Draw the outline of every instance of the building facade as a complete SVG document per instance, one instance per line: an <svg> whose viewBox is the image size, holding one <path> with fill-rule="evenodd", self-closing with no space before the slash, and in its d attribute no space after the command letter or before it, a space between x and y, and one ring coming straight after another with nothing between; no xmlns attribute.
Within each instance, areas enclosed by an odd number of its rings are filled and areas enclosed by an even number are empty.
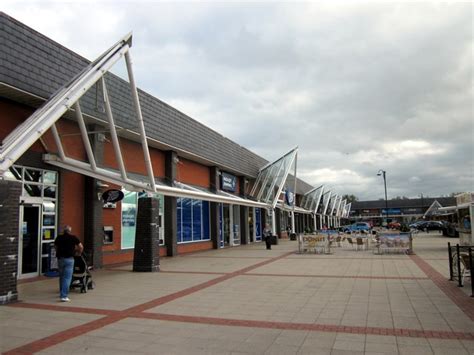
<svg viewBox="0 0 474 355"><path fill-rule="evenodd" d="M359 201L353 201L350 213L350 219L353 221L367 221L371 222L375 225L382 225L383 221L388 219L388 222L399 222L408 223L425 218L430 218L427 213L432 205L438 203L442 206L451 206L455 204L456 199L453 197L439 197L435 198L427 197L422 198L393 200L387 200L388 210L386 207L385 200Z"/></svg>
<svg viewBox="0 0 474 355"><path fill-rule="evenodd" d="M157 227L158 256L174 256L179 254L261 242L264 224L270 221L278 237L287 237L290 231L297 233L323 226L316 215L302 208L296 212L291 206L298 205L313 187L290 174L297 152L293 150L273 164L189 117L158 99L141 90L134 91L133 85L110 73L105 74L81 96L74 105L68 105L62 117L39 134L19 157L10 162L6 151L11 140L22 144L32 137L15 138L38 121L30 122L40 110L46 111L51 102L46 100L70 88L66 83L85 75L82 69L95 64L5 14L0 12L0 121L0 137L3 141L0 163L8 165L0 181L0 249L2 261L0 304L17 299L16 280L42 275L52 267L54 252L51 247L62 226L67 224L83 242L89 261L97 268L107 265L129 262L137 258L134 249L138 242L137 226L145 219ZM149 157L144 159L143 140L135 117L133 97L135 91L139 99ZM157 211L151 218L140 214L139 201L147 198L157 200ZM152 184L159 186L155 194L137 187L151 174ZM123 200L104 202L104 192L122 191ZM124 179L137 184L120 183L106 177L121 172ZM328 220L335 224L340 215L335 202ZM77 167L85 162L93 167L87 174ZM74 161L76 165L67 166L56 157L63 157L63 162ZM108 125L112 113L115 121ZM314 212L322 210L316 205Z"/></svg>

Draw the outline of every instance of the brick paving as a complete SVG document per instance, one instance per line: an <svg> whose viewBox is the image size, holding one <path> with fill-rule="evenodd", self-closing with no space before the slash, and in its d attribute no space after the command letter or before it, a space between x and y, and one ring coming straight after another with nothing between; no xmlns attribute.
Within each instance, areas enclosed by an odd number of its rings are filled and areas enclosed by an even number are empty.
<svg viewBox="0 0 474 355"><path fill-rule="evenodd" d="M332 255L296 254L296 241L284 241L267 252L263 243L163 259L160 273L131 273L129 265L93 273L98 288L86 294L71 292L72 303L57 303L57 279L42 279L19 284L20 303L0 307L1 351L6 354L29 354L33 353L58 354L70 353L121 354L264 354L436 354L441 353L474 354L474 299L447 280L446 241L457 242L432 234L421 233L415 238L414 247L417 255L375 255L370 251L357 251L347 247L335 248Z"/></svg>

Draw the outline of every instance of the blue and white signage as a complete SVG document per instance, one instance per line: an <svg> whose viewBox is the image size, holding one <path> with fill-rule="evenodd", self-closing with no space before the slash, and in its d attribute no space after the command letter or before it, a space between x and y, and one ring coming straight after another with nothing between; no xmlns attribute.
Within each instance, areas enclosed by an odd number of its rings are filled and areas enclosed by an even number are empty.
<svg viewBox="0 0 474 355"><path fill-rule="evenodd" d="M228 173L222 172L221 175L221 189L227 191L234 192L236 191L237 177Z"/></svg>
<svg viewBox="0 0 474 355"><path fill-rule="evenodd" d="M293 205L295 196L294 197L294 193L289 189L286 189L285 194L285 199L287 204L291 206Z"/></svg>
<svg viewBox="0 0 474 355"><path fill-rule="evenodd" d="M401 213L401 209L399 208L389 208L388 211L389 214L399 214ZM387 210L386 209L382 209L382 214L387 214Z"/></svg>

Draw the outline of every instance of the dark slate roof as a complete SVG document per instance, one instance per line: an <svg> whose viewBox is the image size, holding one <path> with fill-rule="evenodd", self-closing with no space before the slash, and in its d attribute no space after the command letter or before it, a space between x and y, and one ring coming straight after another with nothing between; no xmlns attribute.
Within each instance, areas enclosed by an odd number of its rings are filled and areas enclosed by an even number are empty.
<svg viewBox="0 0 474 355"><path fill-rule="evenodd" d="M48 98L59 88L67 82L90 62L86 59L5 14L0 11L0 82L43 98ZM266 160L193 119L160 100L139 89L139 94L147 135L174 150L190 153L222 168L238 174L255 177L259 168L266 164ZM131 101L129 83L108 72L106 81L116 123L120 126L136 131L133 107ZM101 101L101 90L94 86L80 99L84 114L105 120L105 116Z"/></svg>
<svg viewBox="0 0 474 355"><path fill-rule="evenodd" d="M443 207L456 205L456 199L453 197L435 197L437 198L426 197L426 198L394 200L388 200L388 208L409 208L424 207L429 207L435 200L439 202ZM372 209L385 209L385 200L381 200L365 201L357 201L352 203L351 210Z"/></svg>

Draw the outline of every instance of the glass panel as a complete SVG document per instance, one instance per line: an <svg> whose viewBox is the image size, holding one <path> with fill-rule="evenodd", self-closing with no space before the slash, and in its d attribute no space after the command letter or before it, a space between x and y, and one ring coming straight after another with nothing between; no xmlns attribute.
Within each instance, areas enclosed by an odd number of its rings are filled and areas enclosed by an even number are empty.
<svg viewBox="0 0 474 355"><path fill-rule="evenodd" d="M41 197L41 185L30 185L24 184L23 187L23 195L26 196L37 197Z"/></svg>
<svg viewBox="0 0 474 355"><path fill-rule="evenodd" d="M182 198L177 198L177 241L178 243L182 242Z"/></svg>
<svg viewBox="0 0 474 355"><path fill-rule="evenodd" d="M22 250L21 273L24 274L38 272L38 262L39 220L39 207L35 206L24 206L23 209L22 232Z"/></svg>
<svg viewBox="0 0 474 355"><path fill-rule="evenodd" d="M210 227L209 212L209 202L203 200L202 205L202 217L203 235L203 239L205 240L209 240L210 238L210 232L209 225Z"/></svg>
<svg viewBox="0 0 474 355"><path fill-rule="evenodd" d="M201 223L201 211L202 201L198 200L192 200L192 228L193 240L201 240L202 238Z"/></svg>
<svg viewBox="0 0 474 355"><path fill-rule="evenodd" d="M43 227L54 226L55 226L55 214L47 214L43 215Z"/></svg>
<svg viewBox="0 0 474 355"><path fill-rule="evenodd" d="M183 242L190 241L192 241L192 208L191 204L192 199L184 198L182 202L182 228Z"/></svg>
<svg viewBox="0 0 474 355"><path fill-rule="evenodd" d="M261 241L262 237L261 230L262 232L261 225L261 209L259 208L255 208L255 232L256 238L255 236L256 241Z"/></svg>
<svg viewBox="0 0 474 355"><path fill-rule="evenodd" d="M47 184L57 184L57 172L51 171L44 171L43 180L44 183Z"/></svg>
<svg viewBox="0 0 474 355"><path fill-rule="evenodd" d="M236 245L240 245L240 210L237 206L233 206L232 211L233 209L233 224L232 228L233 240L233 244Z"/></svg>
<svg viewBox="0 0 474 355"><path fill-rule="evenodd" d="M221 203L220 202L218 206L219 222L219 245L222 249L224 247L223 226L223 204Z"/></svg>
<svg viewBox="0 0 474 355"><path fill-rule="evenodd" d="M41 170L27 169L25 169L24 180L30 182L41 182L42 172Z"/></svg>
<svg viewBox="0 0 474 355"><path fill-rule="evenodd" d="M285 185L289 171L290 164L294 164L296 155L296 150L293 150L260 172L257 180L258 184L253 192L252 196L262 202L269 203L274 203L275 199L281 196L276 196L276 192Z"/></svg>
<svg viewBox="0 0 474 355"><path fill-rule="evenodd" d="M55 202L53 201L43 201L43 211L44 213L51 212L55 212L56 210Z"/></svg>
<svg viewBox="0 0 474 355"><path fill-rule="evenodd" d="M50 240L54 240L56 236L55 229L53 228L46 228L44 229L43 230L42 237L43 241Z"/></svg>
<svg viewBox="0 0 474 355"><path fill-rule="evenodd" d="M254 212L254 209L250 207L249 209L248 207L248 218L249 234L249 238L250 242L253 242L254 240L254 220L253 216Z"/></svg>
<svg viewBox="0 0 474 355"><path fill-rule="evenodd" d="M134 247L136 228L136 221L137 199L137 193L125 191L124 193L125 195L122 201L122 249Z"/></svg>
<svg viewBox="0 0 474 355"><path fill-rule="evenodd" d="M268 197L269 191L274 181L273 177L277 172L282 162L278 162L270 167L269 170L268 176L262 187L260 198L261 201L266 202L268 201Z"/></svg>
<svg viewBox="0 0 474 355"><path fill-rule="evenodd" d="M49 198L56 198L56 187L54 186L45 186L44 189L44 197Z"/></svg>
<svg viewBox="0 0 474 355"><path fill-rule="evenodd" d="M229 245L230 241L230 209L229 205L224 204L223 207L223 231L224 243L225 245Z"/></svg>

